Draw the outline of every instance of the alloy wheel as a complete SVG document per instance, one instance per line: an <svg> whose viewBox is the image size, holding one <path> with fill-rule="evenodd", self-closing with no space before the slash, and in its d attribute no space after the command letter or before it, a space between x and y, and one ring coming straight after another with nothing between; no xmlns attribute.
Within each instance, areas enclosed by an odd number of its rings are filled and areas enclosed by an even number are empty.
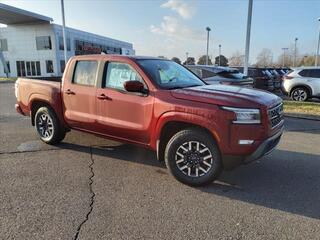
<svg viewBox="0 0 320 240"><path fill-rule="evenodd" d="M53 135L54 134L54 130L53 121L49 114L46 113L42 113L38 118L36 124L37 124L37 128L38 132L42 138L46 139L50 139Z"/></svg>
<svg viewBox="0 0 320 240"><path fill-rule="evenodd" d="M196 141L188 141L179 146L176 152L175 157L176 164L179 170L184 174L190 177L199 177L203 176L209 172L212 167L214 159L212 154L209 148L204 144L200 142Z"/></svg>
<svg viewBox="0 0 320 240"><path fill-rule="evenodd" d="M305 101L307 98L307 92L304 90L302 89L298 89L294 91L292 95L294 100L297 101Z"/></svg>

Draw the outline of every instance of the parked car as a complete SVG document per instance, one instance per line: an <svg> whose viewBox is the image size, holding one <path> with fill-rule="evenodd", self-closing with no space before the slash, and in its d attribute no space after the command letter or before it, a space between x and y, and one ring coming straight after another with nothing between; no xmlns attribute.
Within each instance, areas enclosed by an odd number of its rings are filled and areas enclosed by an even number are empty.
<svg viewBox="0 0 320 240"><path fill-rule="evenodd" d="M196 74L199 78L203 79L206 83L210 84L214 84L233 85L244 87L253 87L253 79L245 76L241 73L240 73L238 69L235 68L223 67L200 65L187 65L186 67Z"/></svg>
<svg viewBox="0 0 320 240"><path fill-rule="evenodd" d="M266 69L273 75L273 82L274 90L276 91L281 89L281 81L282 77L280 73L274 68L270 68Z"/></svg>
<svg viewBox="0 0 320 240"><path fill-rule="evenodd" d="M15 108L20 114L29 116L41 140L48 144L56 144L63 140L67 132L73 129L90 133L115 140L139 145L156 151L159 160L164 160L171 174L178 180L186 184L197 186L210 183L218 177L222 169L229 169L241 164L253 161L272 151L281 139L284 123L282 112L283 106L281 98L273 94L262 91L234 86L208 85L184 67L170 60L147 57L112 55L73 56L68 62L62 80L19 78L16 83L15 90L17 101Z"/></svg>
<svg viewBox="0 0 320 240"><path fill-rule="evenodd" d="M288 95L295 101L305 101L312 97L316 97L320 98L320 67L303 67L301 68L295 68L291 70L288 74L283 77L282 90Z"/></svg>

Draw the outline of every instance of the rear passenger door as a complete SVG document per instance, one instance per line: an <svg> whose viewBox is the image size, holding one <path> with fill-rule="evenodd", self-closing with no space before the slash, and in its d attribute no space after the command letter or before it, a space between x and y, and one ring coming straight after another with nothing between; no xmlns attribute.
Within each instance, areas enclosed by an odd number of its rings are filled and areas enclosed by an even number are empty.
<svg viewBox="0 0 320 240"><path fill-rule="evenodd" d="M96 102L96 87L98 67L98 62L91 60L79 60L74 63L74 69L70 80L63 83L63 93L64 115L68 125L72 127L89 131L94 131L95 127L96 114L96 110L95 106Z"/></svg>
<svg viewBox="0 0 320 240"><path fill-rule="evenodd" d="M97 122L103 134L118 138L146 144L150 141L150 131L153 112L153 97L151 94L147 94L128 92L125 90L123 84L127 81L141 81L147 90L147 86L143 79L136 69L128 63L124 62L107 62L105 65L104 74L101 88L97 90L97 112L98 120Z"/></svg>

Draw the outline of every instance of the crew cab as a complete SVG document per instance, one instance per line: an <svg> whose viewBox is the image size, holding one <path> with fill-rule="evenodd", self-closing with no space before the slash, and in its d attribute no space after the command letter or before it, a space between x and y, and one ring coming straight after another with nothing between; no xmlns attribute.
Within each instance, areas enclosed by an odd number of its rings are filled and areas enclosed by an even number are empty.
<svg viewBox="0 0 320 240"><path fill-rule="evenodd" d="M208 85L186 68L170 60L148 57L109 55L74 56L69 60L61 81L57 79L40 79L18 78L15 88L17 101L15 108L20 114L31 116L31 123L35 128L41 140L48 144L57 144L64 139L66 133L72 129L86 132L110 139L139 145L156 151L158 159L165 162L171 174L178 180L188 185L197 186L208 184L218 177L222 169L231 169L241 164L253 161L272 151L278 143L282 134L284 126L282 100L275 95L264 91L225 85Z"/></svg>

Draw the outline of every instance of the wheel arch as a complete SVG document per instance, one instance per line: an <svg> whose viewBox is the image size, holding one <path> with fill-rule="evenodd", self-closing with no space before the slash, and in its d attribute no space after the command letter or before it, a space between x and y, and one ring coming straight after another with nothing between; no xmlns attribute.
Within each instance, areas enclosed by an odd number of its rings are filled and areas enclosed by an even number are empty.
<svg viewBox="0 0 320 240"><path fill-rule="evenodd" d="M310 98L313 94L313 89L309 86L305 84L296 84L298 85L294 85L290 90L290 95L288 96L291 96L293 91L298 88L304 88L308 90L309 96Z"/></svg>
<svg viewBox="0 0 320 240"><path fill-rule="evenodd" d="M192 128L201 130L211 136L213 141L217 144L218 149L220 150L219 142L220 142L219 136L213 124L208 122L205 118L197 115L181 113L170 113L169 116L163 117L160 121L157 126L155 135L157 156L158 160L162 161L164 156L163 155L166 145L173 135L180 131L184 129ZM189 116L192 115L192 118Z"/></svg>

